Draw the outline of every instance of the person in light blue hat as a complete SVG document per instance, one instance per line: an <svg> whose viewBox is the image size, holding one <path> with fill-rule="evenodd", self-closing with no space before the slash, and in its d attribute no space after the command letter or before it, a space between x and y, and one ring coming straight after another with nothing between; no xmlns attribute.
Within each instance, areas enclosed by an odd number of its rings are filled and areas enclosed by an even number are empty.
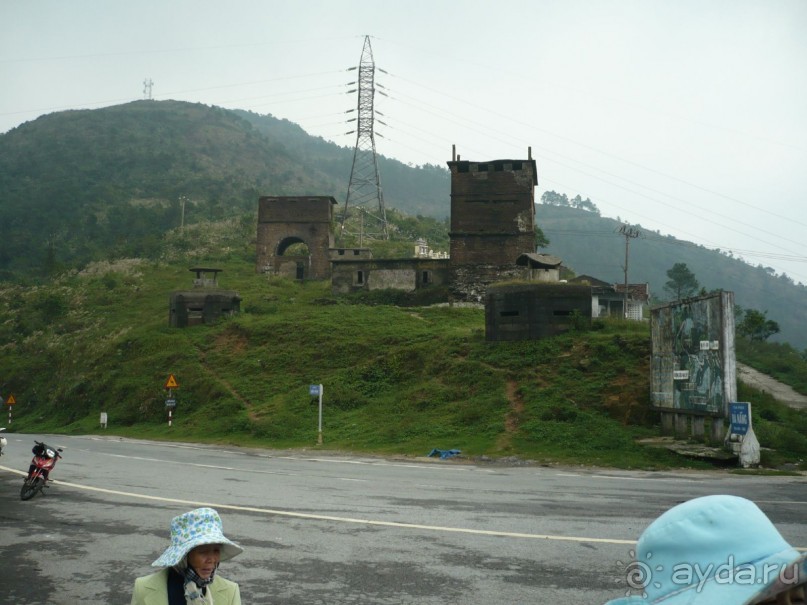
<svg viewBox="0 0 807 605"><path fill-rule="evenodd" d="M171 520L171 544L151 565L163 569L158 572L136 579L131 605L241 605L239 588L237 584L216 575L220 562L236 556L242 552L242 548L224 536L220 516L213 508L202 507L175 517Z"/></svg>
<svg viewBox="0 0 807 605"><path fill-rule="evenodd" d="M692 499L668 510L649 525L638 541L635 561L628 566L628 585L643 592L609 601L605 605L784 605L805 604L805 587L807 583L807 553L802 553L787 543L769 519L753 502L740 497L725 495L716 495Z"/></svg>

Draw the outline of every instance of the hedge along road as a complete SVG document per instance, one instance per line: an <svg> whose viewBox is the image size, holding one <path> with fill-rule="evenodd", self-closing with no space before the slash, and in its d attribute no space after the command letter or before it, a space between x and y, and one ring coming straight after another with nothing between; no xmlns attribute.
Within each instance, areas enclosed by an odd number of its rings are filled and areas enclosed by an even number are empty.
<svg viewBox="0 0 807 605"><path fill-rule="evenodd" d="M444 461L351 457L315 451L287 452L137 441L105 437L42 436L10 434L7 452L0 461L0 540L3 556L0 574L2 602L57 605L77 603L128 604L134 577L151 572L149 565L168 544L168 525L173 515L207 504L221 512L226 535L244 547L244 554L222 565L221 575L239 582L244 603L325 604L519 604L531 602L601 603L626 591L625 570L635 538L654 517L680 501L712 493L731 493L754 499L793 545L807 547L807 522L803 519L807 479L801 477L750 477L718 472L628 472L577 467L511 466ZM53 474L55 480L45 495L24 503L19 499L19 490L34 438L66 448Z"/></svg>

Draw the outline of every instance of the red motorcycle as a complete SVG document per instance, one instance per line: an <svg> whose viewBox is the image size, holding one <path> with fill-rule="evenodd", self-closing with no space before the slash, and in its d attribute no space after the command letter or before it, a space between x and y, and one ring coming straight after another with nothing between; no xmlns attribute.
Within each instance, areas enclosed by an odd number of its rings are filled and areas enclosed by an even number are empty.
<svg viewBox="0 0 807 605"><path fill-rule="evenodd" d="M34 455L29 468L29 472L22 487L20 495L23 501L33 498L37 493L42 491L47 485L49 474L55 465L57 460L61 457L62 448L54 448L36 440L35 445L31 450Z"/></svg>

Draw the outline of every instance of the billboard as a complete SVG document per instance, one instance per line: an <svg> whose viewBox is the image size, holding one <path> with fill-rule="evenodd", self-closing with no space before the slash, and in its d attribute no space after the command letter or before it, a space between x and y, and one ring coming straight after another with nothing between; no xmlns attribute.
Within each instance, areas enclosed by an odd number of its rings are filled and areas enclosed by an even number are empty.
<svg viewBox="0 0 807 605"><path fill-rule="evenodd" d="M727 415L729 402L736 400L736 366L734 346L734 298L732 292L719 292L711 295L685 299L651 309L652 358L651 363L651 405L657 410L723 417Z"/></svg>

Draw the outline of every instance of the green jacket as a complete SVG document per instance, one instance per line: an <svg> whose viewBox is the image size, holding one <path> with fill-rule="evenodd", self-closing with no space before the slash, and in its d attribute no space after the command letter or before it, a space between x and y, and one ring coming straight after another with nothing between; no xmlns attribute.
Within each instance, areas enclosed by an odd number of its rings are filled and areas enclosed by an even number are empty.
<svg viewBox="0 0 807 605"><path fill-rule="evenodd" d="M168 569L164 569L150 575L137 578L135 582L131 605L168 605L167 583ZM214 605L241 605L239 588L237 584L216 575L213 581L208 587L213 597Z"/></svg>

